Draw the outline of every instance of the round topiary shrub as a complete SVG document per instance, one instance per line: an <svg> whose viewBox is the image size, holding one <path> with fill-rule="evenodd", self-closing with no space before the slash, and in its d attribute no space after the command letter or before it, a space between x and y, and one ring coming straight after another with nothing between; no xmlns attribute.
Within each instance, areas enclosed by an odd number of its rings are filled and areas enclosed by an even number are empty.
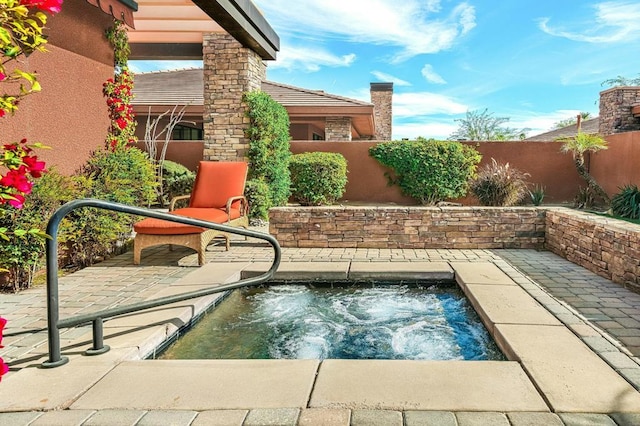
<svg viewBox="0 0 640 426"><path fill-rule="evenodd" d="M289 167L292 186L292 198L303 205L323 205L332 204L344 194L347 181L347 161L340 153L314 152L292 155Z"/></svg>

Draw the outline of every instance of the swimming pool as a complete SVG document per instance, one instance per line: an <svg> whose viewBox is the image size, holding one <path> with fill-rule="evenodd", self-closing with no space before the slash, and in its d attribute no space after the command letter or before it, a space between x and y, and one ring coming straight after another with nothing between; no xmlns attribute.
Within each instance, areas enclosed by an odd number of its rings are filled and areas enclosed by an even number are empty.
<svg viewBox="0 0 640 426"><path fill-rule="evenodd" d="M455 283L432 285L428 283L331 286L290 284L233 291L230 295L166 350L160 357L164 359L406 359L415 360L501 360L505 359L468 301Z"/></svg>

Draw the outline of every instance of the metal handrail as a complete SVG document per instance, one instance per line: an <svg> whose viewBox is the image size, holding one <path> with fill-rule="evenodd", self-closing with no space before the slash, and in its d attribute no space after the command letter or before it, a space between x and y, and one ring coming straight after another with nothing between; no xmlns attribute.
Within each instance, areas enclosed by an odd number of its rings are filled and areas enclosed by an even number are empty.
<svg viewBox="0 0 640 426"><path fill-rule="evenodd" d="M88 355L96 355L106 352L111 348L103 343L103 319L139 311L185 300L248 286L259 285L272 278L279 265L281 257L281 249L276 239L271 235L249 230L142 208L96 199L81 199L69 202L59 208L52 216L48 223L46 231L50 237L46 243L47 302L48 336L49 360L42 363L42 367L47 368L57 367L67 363L69 358L61 356L60 339L60 329L93 322L93 347L85 352ZM65 216L74 210L83 207L91 207L118 212L144 216L246 236L264 240L270 243L274 250L274 260L269 270L264 274L208 289L204 289L113 308L63 319L59 319L58 262L58 232L60 223Z"/></svg>

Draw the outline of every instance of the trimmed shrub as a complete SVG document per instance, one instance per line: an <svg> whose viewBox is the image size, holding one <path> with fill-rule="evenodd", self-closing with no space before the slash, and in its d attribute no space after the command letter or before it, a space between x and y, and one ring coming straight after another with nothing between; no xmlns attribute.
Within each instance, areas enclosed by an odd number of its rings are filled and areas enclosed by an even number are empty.
<svg viewBox="0 0 640 426"><path fill-rule="evenodd" d="M318 152L310 152L293 155L289 166L291 177L293 199L303 205L323 205L332 204L344 194L347 181L347 162L343 155L338 153Z"/></svg>
<svg viewBox="0 0 640 426"><path fill-rule="evenodd" d="M477 178L473 180L470 185L470 191L480 202L483 206L512 206L521 203L529 193L526 180L529 175L518 170L512 167L507 163L502 165L492 158L492 162L483 167L479 173Z"/></svg>
<svg viewBox="0 0 640 426"><path fill-rule="evenodd" d="M172 161L166 160L162 163L163 173L163 179L162 183L163 189L163 205L167 205L173 197L181 195L189 194L193 187L195 180L195 173L182 165Z"/></svg>
<svg viewBox="0 0 640 426"><path fill-rule="evenodd" d="M270 206L271 208L269 193L269 185L262 179L252 179L247 181L245 188L245 196L247 199L249 206L249 216L251 219L264 220L268 220L268 213Z"/></svg>
<svg viewBox="0 0 640 426"><path fill-rule="evenodd" d="M156 199L156 180L155 167L151 162L146 153L136 148L120 148L113 151L101 150L94 152L83 169L75 178L79 198L95 198L130 205L147 206ZM83 267L93 264L96 260L113 253L127 242L131 235L132 225L139 217L90 208L70 212L68 225L64 230L68 259L73 265Z"/></svg>
<svg viewBox="0 0 640 426"><path fill-rule="evenodd" d="M467 193L469 180L475 177L477 165L480 161L481 155L472 147L453 141L439 141L420 138L415 141L400 141L384 142L370 148L369 154L385 166L389 167L393 170L393 174L386 174L390 184L398 184L405 195L412 197L424 205L432 205L444 200L462 197Z"/></svg>
<svg viewBox="0 0 640 426"><path fill-rule="evenodd" d="M630 185L632 184L619 188L620 192L614 195L611 202L612 211L614 215L624 218L637 220L640 219L640 191L636 185Z"/></svg>
<svg viewBox="0 0 640 426"><path fill-rule="evenodd" d="M246 114L250 121L246 134L250 141L248 153L249 167L248 179L262 179L269 187L268 207L264 206L256 209L257 211L274 206L281 206L287 203L290 193L290 178L288 166L291 154L290 150L289 119L286 109L267 94L260 91L254 91L243 94L243 102L248 106Z"/></svg>

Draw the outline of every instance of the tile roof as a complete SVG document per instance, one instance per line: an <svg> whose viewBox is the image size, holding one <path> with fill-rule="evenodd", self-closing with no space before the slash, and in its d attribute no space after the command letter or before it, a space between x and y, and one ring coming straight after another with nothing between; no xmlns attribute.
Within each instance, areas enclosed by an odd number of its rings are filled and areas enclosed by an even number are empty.
<svg viewBox="0 0 640 426"><path fill-rule="evenodd" d="M577 132L577 128L575 124L547 132L524 139L526 141L554 141L558 139L574 136ZM599 118L597 117L592 119L582 121L581 127L582 133L598 133L599 129Z"/></svg>
<svg viewBox="0 0 640 426"><path fill-rule="evenodd" d="M134 74L134 96L133 105L204 105L203 88L203 70L200 68L193 68L179 70L151 72L145 73Z"/></svg>
<svg viewBox="0 0 640 426"><path fill-rule="evenodd" d="M371 103L335 95L318 90L311 90L269 81L262 82L262 90L269 94L272 98L286 107L291 106L308 106L329 107L372 106Z"/></svg>
<svg viewBox="0 0 640 426"><path fill-rule="evenodd" d="M203 105L203 69L198 68L152 72L135 74L134 79L134 105ZM262 90L269 94L276 101L286 107L357 107L373 107L371 103L330 94L323 91L306 89L274 82L266 81L262 83Z"/></svg>

